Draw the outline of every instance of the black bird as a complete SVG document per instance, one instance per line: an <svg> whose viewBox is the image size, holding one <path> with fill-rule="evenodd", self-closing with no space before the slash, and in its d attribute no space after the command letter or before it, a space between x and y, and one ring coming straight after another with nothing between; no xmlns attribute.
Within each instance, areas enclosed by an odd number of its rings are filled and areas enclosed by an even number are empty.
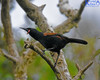
<svg viewBox="0 0 100 80"><path fill-rule="evenodd" d="M35 29L31 28L20 28L22 29L26 31L27 31L28 34L36 40L40 42L46 49L53 52L57 52L58 55L56 61L54 65L54 68L56 66L57 62L58 59L60 54L60 50L65 47L66 44L71 43L77 43L86 45L88 43L84 40L78 39L69 38L60 34L54 33L44 33L40 32Z"/></svg>

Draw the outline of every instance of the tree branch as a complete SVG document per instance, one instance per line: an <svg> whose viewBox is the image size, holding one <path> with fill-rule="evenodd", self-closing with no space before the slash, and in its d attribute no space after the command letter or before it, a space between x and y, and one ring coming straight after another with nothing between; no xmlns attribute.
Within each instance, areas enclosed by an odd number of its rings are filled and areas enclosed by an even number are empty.
<svg viewBox="0 0 100 80"><path fill-rule="evenodd" d="M4 56L15 63L19 61L18 60L16 57L12 56L6 52L0 49L0 54Z"/></svg>
<svg viewBox="0 0 100 80"><path fill-rule="evenodd" d="M9 11L9 1L11 0L2 0L2 6L1 13L1 17L4 29L5 39L6 37L6 42L8 47L9 53L13 56L14 56L18 57L19 55L16 47L15 42L13 38L13 35L11 25Z"/></svg>
<svg viewBox="0 0 100 80"><path fill-rule="evenodd" d="M43 32L49 31L47 30L50 29L46 19L44 15L43 16L42 11L45 6L46 5L43 5L39 7L38 7L35 5L29 2L29 0L16 0L26 13L28 17L38 25L38 26L42 31ZM52 31L52 30L51 29L51 31Z"/></svg>
<svg viewBox="0 0 100 80"><path fill-rule="evenodd" d="M80 69L78 73L72 80L78 80L82 75L93 63L93 61L91 61L82 69Z"/></svg>
<svg viewBox="0 0 100 80"><path fill-rule="evenodd" d="M85 1L85 0L81 3L80 9L78 11L76 18L80 17L81 16L86 4ZM88 2L89 0L86 1Z"/></svg>
<svg viewBox="0 0 100 80"><path fill-rule="evenodd" d="M69 4L69 0L59 0L59 4L58 5L60 12L66 16L67 17L71 17L76 14L78 10L77 9L73 9Z"/></svg>
<svg viewBox="0 0 100 80"><path fill-rule="evenodd" d="M85 0L83 1L79 10L73 9L72 8L68 8L70 5L68 4L68 0L61 0L59 1L59 6L61 9L64 8L64 11L63 12L60 9L61 13L65 14L66 16L69 17L69 18L54 28L54 30L56 33L60 33L61 34L68 32L75 26L75 27L78 27L78 23L80 21L80 18L82 13L85 7ZM68 8L66 11L65 6ZM66 13L69 13L69 15L68 14L66 15ZM64 4L63 6L62 3ZM64 5L66 5L64 6ZM71 9L69 10L69 9ZM70 13L69 12L70 11ZM89 0L88 1L89 1ZM68 6L69 5L69 6ZM70 17L69 17L70 16Z"/></svg>

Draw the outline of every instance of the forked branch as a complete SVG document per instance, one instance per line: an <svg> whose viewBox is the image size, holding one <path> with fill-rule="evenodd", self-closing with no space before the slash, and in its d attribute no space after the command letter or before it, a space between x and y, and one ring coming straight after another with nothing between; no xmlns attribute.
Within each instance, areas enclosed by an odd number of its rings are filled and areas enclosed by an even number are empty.
<svg viewBox="0 0 100 80"><path fill-rule="evenodd" d="M78 80L84 73L93 63L93 61L91 61L83 68L81 70L79 66L77 66L77 67L79 71L78 74L71 80Z"/></svg>
<svg viewBox="0 0 100 80"><path fill-rule="evenodd" d="M80 7L79 10L75 9L72 8L69 4L69 0L59 0L59 5L58 3L59 6L58 7L60 8L60 12L66 16L67 17L69 18L54 28L54 31L57 33L63 34L68 32L74 27L78 27L78 24L80 20L82 13L85 7L85 0L82 2ZM89 0L86 1L88 2Z"/></svg>

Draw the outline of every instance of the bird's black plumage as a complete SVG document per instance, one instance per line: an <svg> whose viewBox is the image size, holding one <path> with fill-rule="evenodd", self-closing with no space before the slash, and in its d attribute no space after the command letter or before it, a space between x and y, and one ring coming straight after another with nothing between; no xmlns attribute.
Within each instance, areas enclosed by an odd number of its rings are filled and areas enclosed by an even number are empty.
<svg viewBox="0 0 100 80"><path fill-rule="evenodd" d="M44 33L40 32L35 29L31 28L20 28L23 29L28 32L30 36L34 38L34 39L38 41L48 50L53 52L57 52L58 53L58 57L57 58L54 66L56 66L56 64L60 54L60 50L65 47L66 44L71 43L77 43L86 45L88 43L86 41L79 39L77 39L69 38L60 34L52 33Z"/></svg>

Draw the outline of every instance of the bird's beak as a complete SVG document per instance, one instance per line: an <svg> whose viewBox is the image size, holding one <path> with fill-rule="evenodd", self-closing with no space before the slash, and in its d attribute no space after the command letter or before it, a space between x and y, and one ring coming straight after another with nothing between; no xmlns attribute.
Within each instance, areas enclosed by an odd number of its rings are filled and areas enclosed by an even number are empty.
<svg viewBox="0 0 100 80"><path fill-rule="evenodd" d="M26 31L28 31L28 29L26 28L19 27L22 29Z"/></svg>

